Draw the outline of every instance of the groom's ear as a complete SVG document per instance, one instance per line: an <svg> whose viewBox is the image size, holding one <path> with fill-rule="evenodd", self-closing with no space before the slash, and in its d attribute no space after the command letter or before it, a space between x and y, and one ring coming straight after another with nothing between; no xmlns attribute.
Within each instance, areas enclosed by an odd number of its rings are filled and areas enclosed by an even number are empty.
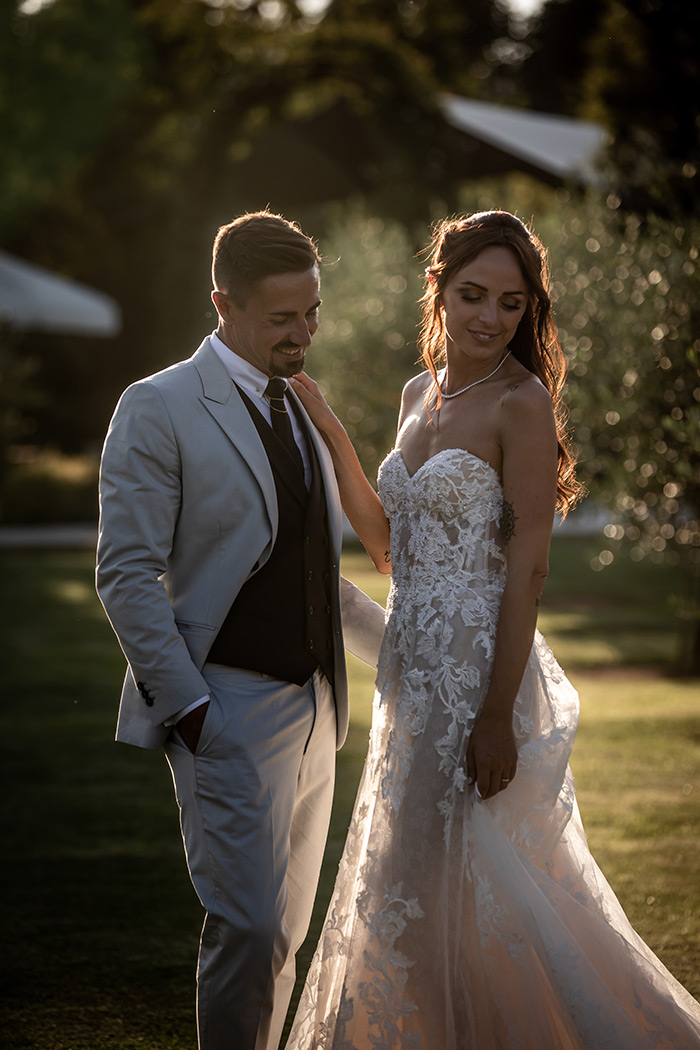
<svg viewBox="0 0 700 1050"><path fill-rule="evenodd" d="M229 296L225 293L218 290L212 290L211 297L213 302L221 319L227 324L233 323L233 312L236 308Z"/></svg>

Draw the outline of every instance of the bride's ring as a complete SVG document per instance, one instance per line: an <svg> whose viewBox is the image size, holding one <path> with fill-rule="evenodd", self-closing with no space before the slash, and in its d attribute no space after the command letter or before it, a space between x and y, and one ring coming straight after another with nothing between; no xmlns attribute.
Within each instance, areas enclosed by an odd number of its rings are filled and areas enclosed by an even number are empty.
<svg viewBox="0 0 700 1050"><path fill-rule="evenodd" d="M509 783L511 778L501 778L501 783Z"/></svg>

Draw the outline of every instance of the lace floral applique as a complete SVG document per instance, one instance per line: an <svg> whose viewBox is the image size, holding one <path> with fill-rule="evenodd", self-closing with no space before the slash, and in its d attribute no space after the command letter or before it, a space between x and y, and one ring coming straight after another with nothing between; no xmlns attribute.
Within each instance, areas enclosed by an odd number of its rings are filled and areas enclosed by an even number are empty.
<svg viewBox="0 0 700 1050"><path fill-rule="evenodd" d="M327 1020L320 1023L318 1039L315 1045L315 1050L356 1050L355 1044L345 1038L347 1026L354 1018L354 1004L352 998L346 999L344 989L338 1010L330 1015Z"/></svg>
<svg viewBox="0 0 700 1050"><path fill-rule="evenodd" d="M648 1036L653 1040L653 1046L677 1048L681 1050L681 1045L678 1040L678 1034L668 1024L664 1023L657 1013L644 1004L638 993L635 990L634 999L634 1005L646 1022Z"/></svg>
<svg viewBox="0 0 700 1050"><path fill-rule="evenodd" d="M385 890L382 908L376 912L368 911L369 893L362 894L357 900L358 913L369 930L374 951L365 951L365 963L373 978L359 984L359 997L367 1011L372 1026L377 1032L370 1037L371 1045L383 1050L418 1048L421 1043L416 1035L403 1030L401 1022L419 1008L404 996L408 970L414 963L396 949L396 942L410 921L423 918L423 912L416 898L406 899L402 894L402 883Z"/></svg>
<svg viewBox="0 0 700 1050"><path fill-rule="evenodd" d="M501 487L491 467L462 450L448 450L429 461L409 482L410 499L405 496L406 472L399 453L386 459L380 475L380 494L392 521L392 584L388 606L387 626L376 685L381 692L385 682L401 678L394 719L410 736L420 735L439 701L445 730L434 744L445 783L443 796L437 803L438 811L447 819L455 792L462 794L466 778L463 769L465 738L477 717L483 694L483 666L493 655L499 603L505 580L505 558L497 539L502 507ZM399 733L392 738L382 790L397 813L403 797L410 760L410 749Z"/></svg>
<svg viewBox="0 0 700 1050"><path fill-rule="evenodd" d="M498 904L495 899L490 880L484 876L478 876L475 893L479 918L478 925L480 937L480 942L483 947L488 947L491 942L492 937L499 941L503 940L502 932L506 923L507 908Z"/></svg>

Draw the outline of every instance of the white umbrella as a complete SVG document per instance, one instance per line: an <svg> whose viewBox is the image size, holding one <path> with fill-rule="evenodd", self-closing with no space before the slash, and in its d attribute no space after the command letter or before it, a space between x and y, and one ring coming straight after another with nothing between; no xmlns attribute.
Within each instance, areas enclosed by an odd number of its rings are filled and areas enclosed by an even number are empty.
<svg viewBox="0 0 700 1050"><path fill-rule="evenodd" d="M98 336L114 336L121 328L121 312L115 301L108 296L64 277L0 251L0 321L19 329L28 329L70 334Z"/></svg>

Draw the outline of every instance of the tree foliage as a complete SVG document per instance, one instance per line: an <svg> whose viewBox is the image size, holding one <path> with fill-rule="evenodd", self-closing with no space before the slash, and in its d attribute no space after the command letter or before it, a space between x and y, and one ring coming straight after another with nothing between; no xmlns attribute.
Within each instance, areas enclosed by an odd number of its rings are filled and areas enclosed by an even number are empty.
<svg viewBox="0 0 700 1050"><path fill-rule="evenodd" d="M394 39L390 26L325 19L314 26L293 3L212 4L197 0L100 0L86 14L87 0L57 0L31 17L15 14L10 44L16 88L36 72L43 94L50 94L53 74L83 87L63 98L65 126L84 128L71 142L70 162L54 151L49 129L53 108L37 97L35 140L46 145L46 178L40 158L30 179L13 156L0 166L0 191L20 182L26 189L25 214L5 229L7 248L110 293L122 306L123 332L108 348L97 340L76 345L29 338L25 343L48 397L35 418L33 439L41 443L56 437L70 449L99 437L120 391L131 380L188 353L213 325L209 275L210 248L217 227L241 212L269 205L323 235L322 202L358 194L373 199L378 210L406 221L446 204L451 187L445 174L449 133L439 115L436 86L427 61L407 40ZM91 77L102 52L92 37L117 42L115 57L103 63L103 73L122 87L94 91ZM47 71L19 41L25 31L47 46ZM78 411L64 411L66 391L91 392ZM61 44L52 51L48 44L60 25Z"/></svg>
<svg viewBox="0 0 700 1050"><path fill-rule="evenodd" d="M309 373L319 380L332 406L344 423L369 477L375 481L379 464L394 443L402 386L418 370L416 345L418 317L416 303L422 292L419 266L408 234L401 225L356 206L336 209L323 241L325 261L322 272L323 305L319 330L309 358Z"/></svg>
<svg viewBox="0 0 700 1050"><path fill-rule="evenodd" d="M0 139L3 148L0 163L0 235L21 227L22 220L36 208L51 201L67 177L110 135L123 110L137 94L143 54L143 34L131 15L127 0L73 0L69 3L54 3L35 15L22 14L15 4L5 2L0 8Z"/></svg>
<svg viewBox="0 0 700 1050"><path fill-rule="evenodd" d="M681 560L690 589L678 611L695 627L687 662L700 665L698 599L699 433L697 201L700 6L676 0L549 0L533 23L507 22L500 0L332 0L323 14L312 17L298 0L56 0L32 16L12 2L0 9L0 235L6 248L112 293L123 308L124 330L112 343L28 338L4 348L5 398L0 406L5 434L75 450L100 439L117 396L126 383L190 353L215 320L209 299L209 255L216 227L246 209L269 206L297 219L320 240L326 259L322 324L310 361L355 439L370 475L393 439L399 391L414 367L420 268L411 232L420 223L422 244L430 218L456 209L460 175L449 162L453 141L439 111L439 91L507 94L534 108L603 120L614 134L608 200L561 198L535 224L553 253L557 313L571 363L571 417L591 491L615 510L600 565L617 555L616 543L631 543L633 556ZM491 203L519 210L519 202L500 195Z"/></svg>
<svg viewBox="0 0 700 1050"><path fill-rule="evenodd" d="M700 5L682 0L608 0L606 10L592 42L589 65L584 81L584 114L605 121L614 135L610 158L615 182L626 208L645 214L650 211L665 216L694 214L700 201L697 174L700 163L700 127L697 101L700 94L700 56L697 49L700 36Z"/></svg>
<svg viewBox="0 0 700 1050"><path fill-rule="evenodd" d="M594 498L610 515L605 546L594 561L594 568L603 569L618 557L645 558L681 566L685 592L677 596L676 608L682 639L679 666L696 672L700 666L700 300L698 296L700 223L694 218L681 225L656 217L644 223L635 215L621 214L617 197L602 199L593 192L585 200L561 193L536 218L537 232L551 248L552 290L559 333L571 367L567 385L572 432L580 450L579 472ZM326 240L322 321L309 365L349 430L369 476L375 478L378 464L393 443L401 387L418 368L416 344L421 266L408 236L399 225L355 209L338 213ZM495 207L507 194L503 187L480 194L479 207Z"/></svg>
<svg viewBox="0 0 700 1050"><path fill-rule="evenodd" d="M698 298L700 225L693 217L682 224L653 216L644 222L635 214L619 214L619 198L591 195L586 202L572 201L549 223L538 224L539 232L553 247L553 294L560 335L572 366L568 383L573 429L581 450L581 467L592 494L610 510L614 519L605 531L610 543L599 555L595 567L602 568L613 560L623 541L634 561L647 557L683 565L687 592L678 599L677 614L685 626L681 662L687 670L700 668L700 338L700 307Z"/></svg>
<svg viewBox="0 0 700 1050"><path fill-rule="evenodd" d="M700 125L697 119L697 100L700 93L700 58L696 44L700 36L700 5L684 0L548 0L534 18L525 23L511 22L511 35L519 46L519 59L510 65L510 78L520 99L531 108L599 121L610 130L612 141L608 158L608 176L625 209L645 214L651 211L666 217L694 214L700 202L697 174L700 164Z"/></svg>
<svg viewBox="0 0 700 1050"><path fill-rule="evenodd" d="M520 57L511 70L511 77L518 95L529 108L545 112L573 116L580 115L585 102L584 83L589 69L598 31L608 0L548 0L537 13L526 20L510 20L510 34L520 46L515 55Z"/></svg>
<svg viewBox="0 0 700 1050"><path fill-rule="evenodd" d="M469 4L461 0L330 0L324 21L346 27L364 23L370 33L389 32L394 39L410 47L428 62L433 77L443 90L472 95L480 95L489 72L489 51L493 44L505 34L507 23L506 7L497 0L470 0Z"/></svg>

